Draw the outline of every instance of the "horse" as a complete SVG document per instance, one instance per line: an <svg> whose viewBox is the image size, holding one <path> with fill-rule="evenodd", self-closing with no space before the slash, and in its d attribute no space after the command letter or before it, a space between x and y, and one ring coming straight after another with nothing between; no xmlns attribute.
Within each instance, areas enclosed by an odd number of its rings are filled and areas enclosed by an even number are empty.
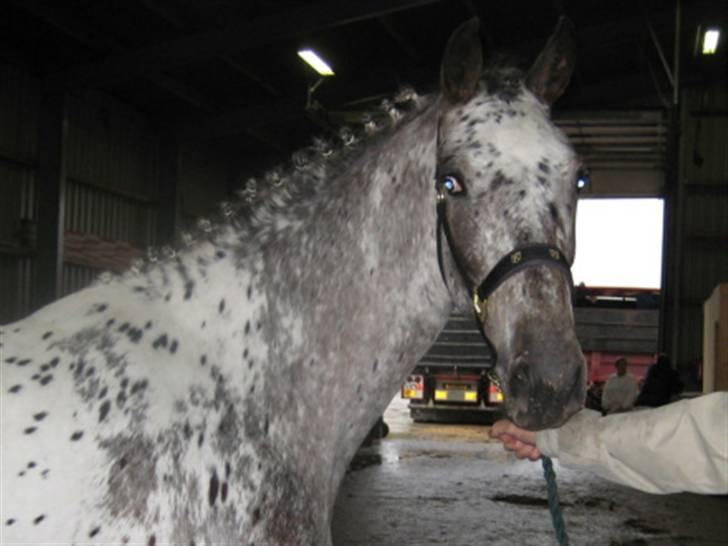
<svg viewBox="0 0 728 546"><path fill-rule="evenodd" d="M385 106L391 122L372 117L365 132L342 131L340 144L320 140L295 155L291 163L247 184L238 199L222 204L218 217L202 220L175 248L166 247L119 275L103 275L96 283L2 329L2 516L2 543L44 543L330 545L332 508L348 462L401 383L438 334L453 310L468 310L490 270L501 270L494 291L476 300L483 331L495 348L509 416L522 427L557 427L584 404L584 361L574 332L568 264L573 260L577 157L566 138L550 121L550 106L566 88L573 65L573 30L562 20L529 71L483 61L477 19L455 30L443 52L439 92L421 97L410 92ZM504 270L502 256L529 267Z"/></svg>

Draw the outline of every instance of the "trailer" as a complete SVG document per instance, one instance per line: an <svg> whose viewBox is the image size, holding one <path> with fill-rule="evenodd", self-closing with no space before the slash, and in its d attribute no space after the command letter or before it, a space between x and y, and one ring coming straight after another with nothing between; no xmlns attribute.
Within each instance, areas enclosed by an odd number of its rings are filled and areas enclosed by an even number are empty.
<svg viewBox="0 0 728 546"><path fill-rule="evenodd" d="M402 386L401 396L409 401L410 417L417 422L471 422L492 423L500 414L503 397L493 373L494 359L484 342L474 317L454 314L449 317L446 325L424 357L419 362Z"/></svg>

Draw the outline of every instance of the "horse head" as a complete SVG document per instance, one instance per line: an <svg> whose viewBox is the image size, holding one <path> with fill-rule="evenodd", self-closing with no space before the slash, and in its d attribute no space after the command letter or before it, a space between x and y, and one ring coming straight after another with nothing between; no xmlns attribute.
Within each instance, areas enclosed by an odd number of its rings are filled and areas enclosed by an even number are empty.
<svg viewBox="0 0 728 546"><path fill-rule="evenodd" d="M506 414L520 426L535 429L558 426L582 407L585 396L585 363L575 333L571 301L572 283L569 268L575 253L576 180L580 162L566 138L550 120L550 105L561 95L569 81L574 62L574 43L572 25L563 18L532 67L524 73L514 68L484 63L476 19L464 24L452 35L445 52L441 70L442 104L438 125L438 151L436 181L441 238L441 271L457 302L474 300L483 330L497 354L497 369L506 398Z"/></svg>

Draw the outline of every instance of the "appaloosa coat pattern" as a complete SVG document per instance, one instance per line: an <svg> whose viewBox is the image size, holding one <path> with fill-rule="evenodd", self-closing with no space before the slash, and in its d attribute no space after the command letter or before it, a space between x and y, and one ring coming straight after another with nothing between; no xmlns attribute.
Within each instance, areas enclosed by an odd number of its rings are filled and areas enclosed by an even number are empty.
<svg viewBox="0 0 728 546"><path fill-rule="evenodd" d="M219 218L200 221L197 233L185 235L178 249L165 248L120 276L105 275L94 285L0 329L2 388L2 499L0 527L3 544L161 544L329 545L332 505L349 460L402 381L441 329L454 306L468 305L462 281L446 250L445 267L449 290L442 281L436 258L435 180L446 175L459 181L447 214L470 280L478 282L507 251L529 242L553 245L573 260L576 155L549 119L549 104L563 91L573 65L569 25L562 22L530 72L495 66L482 71L477 21L470 21L453 34L443 60L441 94L423 97L408 93L385 105L391 121L367 126L367 135L344 130L337 146L321 140L295 155L290 165L249 183L236 202L222 204ZM568 283L559 271L536 266L507 280L492 298L486 331L496 347L510 414L517 422L537 427L556 425L578 409L583 399L583 365L573 329Z"/></svg>

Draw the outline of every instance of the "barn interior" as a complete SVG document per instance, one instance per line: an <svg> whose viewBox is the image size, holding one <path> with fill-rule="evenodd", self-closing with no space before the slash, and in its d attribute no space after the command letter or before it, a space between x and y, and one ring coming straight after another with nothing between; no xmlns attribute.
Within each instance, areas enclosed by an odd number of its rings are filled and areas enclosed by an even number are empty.
<svg viewBox="0 0 728 546"><path fill-rule="evenodd" d="M408 87L422 94L437 92L442 51L454 27L472 17L479 17L486 55L508 54L526 69L536 56L563 14L574 22L578 48L577 65L568 90L554 106L552 115L587 163L590 177L581 199L651 197L664 200L663 255L657 349L669 353L678 369L698 377L704 358L704 304L718 285L728 281L728 104L727 3L713 0L614 0L480 2L476 0L260 1L125 0L97 1L8 0L0 18L0 324L9 323L90 284L104 271L121 272L150 248L173 244L181 232L214 213L253 177L264 184L266 171L290 161L293 153L319 137L335 143L344 127L356 132L384 117L393 97ZM335 74L321 77L296 54L303 48L315 49L329 64ZM715 52L703 53L703 40L707 30L722 31ZM458 456L467 464L483 463L467 447ZM337 534L348 543L362 543L341 526ZM661 505L665 518L684 507ZM338 509L358 517L359 504ZM568 475L566 480L585 488L578 476ZM642 502L616 492L626 504ZM434 499L430 508L450 513ZM358 496L362 507L371 499Z"/></svg>

